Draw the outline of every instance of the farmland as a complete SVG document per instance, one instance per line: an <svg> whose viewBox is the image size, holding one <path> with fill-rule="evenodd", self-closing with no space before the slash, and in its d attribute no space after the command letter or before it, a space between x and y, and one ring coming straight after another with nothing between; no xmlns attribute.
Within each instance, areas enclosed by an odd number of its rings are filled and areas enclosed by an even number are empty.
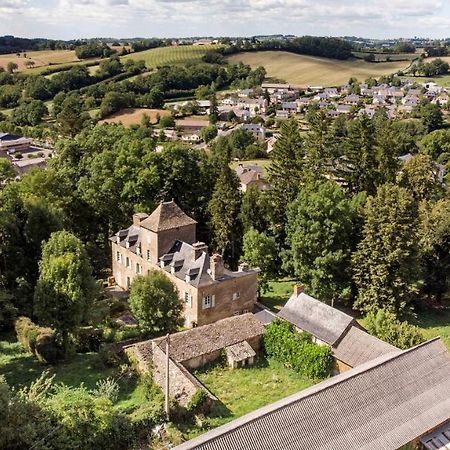
<svg viewBox="0 0 450 450"><path fill-rule="evenodd" d="M356 51L352 54L358 58L363 58L368 55L373 54L376 62L397 61L411 61L415 59L420 55L416 53L378 53L360 52Z"/></svg>
<svg viewBox="0 0 450 450"><path fill-rule="evenodd" d="M147 115L152 123L157 123L157 118L158 114L161 117L170 115L170 112L167 110L156 109L138 108L126 108L100 121L100 123L121 123L125 126L138 125L140 124L143 116Z"/></svg>
<svg viewBox="0 0 450 450"><path fill-rule="evenodd" d="M244 53L231 56L229 60L235 62L241 61L246 64L248 64L254 68L260 66L265 67L268 77L280 79L292 84L299 85L309 85L336 86L346 83L350 77L355 77L359 80L364 80L370 77L377 77L394 73L407 67L410 63L404 61L377 63L369 63L365 61L356 59L348 60L338 60L295 54L287 52L275 51Z"/></svg>
<svg viewBox="0 0 450 450"><path fill-rule="evenodd" d="M131 54L120 58L124 61L128 59L139 60L144 60L148 68L153 68L164 65L173 64L183 64L200 61L202 57L207 51L217 47L217 45L206 45L202 46L186 45L187 46L169 47L162 47Z"/></svg>
<svg viewBox="0 0 450 450"><path fill-rule="evenodd" d="M71 50L44 50L42 51L32 51L20 54L20 58L15 54L4 54L0 55L0 67L6 68L7 64L11 62L17 63L19 71L34 71L34 69L27 69L25 64L29 61L34 61L34 68L44 67L51 65L62 64L79 61L75 54L75 51ZM25 53L27 57L23 57Z"/></svg>

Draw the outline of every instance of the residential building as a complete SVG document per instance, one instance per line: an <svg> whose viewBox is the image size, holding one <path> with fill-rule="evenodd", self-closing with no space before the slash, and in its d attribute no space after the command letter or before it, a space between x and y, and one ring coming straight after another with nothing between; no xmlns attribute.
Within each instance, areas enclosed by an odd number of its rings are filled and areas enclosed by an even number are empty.
<svg viewBox="0 0 450 450"><path fill-rule="evenodd" d="M432 446L432 440L444 436L444 444L449 440L445 433L450 424L450 356L441 340L437 338L410 349L387 354L253 412L178 446L176 450L309 450L313 449L330 450L397 450L409 444L409 449L421 442L429 449L444 449L447 444Z"/></svg>
<svg viewBox="0 0 450 450"><path fill-rule="evenodd" d="M298 331L311 333L314 342L320 345L328 345L332 349L336 362L336 371L342 372L383 355L399 350L395 347L386 343L367 333L353 317L304 293L302 285L295 285L293 294L278 314L278 316L292 323Z"/></svg>
<svg viewBox="0 0 450 450"><path fill-rule="evenodd" d="M243 130L248 132L254 135L257 139L262 140L264 140L266 135L264 126L263 126L259 124L255 124L249 123L251 124L242 124L241 127Z"/></svg>
<svg viewBox="0 0 450 450"><path fill-rule="evenodd" d="M257 269L250 269L245 265L241 265L238 271L232 271L226 268L220 255L210 255L207 247L204 243L196 242L196 221L185 214L174 202L162 202L152 214L138 213L133 215L133 224L128 228L121 230L111 237L112 247L112 270L116 284L127 291L136 277L147 274L151 269L163 271L177 288L183 304L183 314L186 327L208 324L227 317L253 311L257 296Z"/></svg>
<svg viewBox="0 0 450 450"><path fill-rule="evenodd" d="M27 152L30 148L32 140L21 136L8 133L0 133L0 156L14 155L12 154L17 153Z"/></svg>
<svg viewBox="0 0 450 450"><path fill-rule="evenodd" d="M268 189L268 183L264 176L264 171L262 167L257 165L251 165L246 166L239 164L240 165L236 168L236 172L239 178L240 182L240 190L245 193L251 186L255 186L261 191Z"/></svg>

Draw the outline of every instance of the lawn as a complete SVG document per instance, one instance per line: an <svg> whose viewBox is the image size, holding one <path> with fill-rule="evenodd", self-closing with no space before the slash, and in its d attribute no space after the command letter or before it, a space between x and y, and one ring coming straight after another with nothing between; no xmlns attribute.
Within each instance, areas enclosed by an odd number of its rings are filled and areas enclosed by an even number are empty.
<svg viewBox="0 0 450 450"><path fill-rule="evenodd" d="M0 375L4 375L7 382L12 386L16 388L27 386L38 378L44 370L48 370L51 375L55 375L54 382L66 384L70 386L77 387L83 384L89 389L93 389L99 380L112 377L118 381L120 388L119 400L116 405L119 408L129 410L137 407L144 402L144 390L135 377L127 377L119 375L118 369L104 366L100 360L97 353L86 353L73 355L65 362L53 366L41 364L31 355L25 352L21 346L11 334L0 334Z"/></svg>
<svg viewBox="0 0 450 450"><path fill-rule="evenodd" d="M391 74L404 69L409 65L409 61L403 61L379 63L371 63L358 59L352 59L344 61L303 55L280 51L268 51L264 52L241 53L231 56L229 60L235 62L241 61L253 67L264 66L268 77L280 79L295 85L308 86L336 86L344 84L353 76L362 81L368 78Z"/></svg>
<svg viewBox="0 0 450 450"><path fill-rule="evenodd" d="M207 421L213 428L227 422L306 388L314 384L313 380L301 376L291 369L284 367L282 363L269 359L261 358L254 367L231 369L223 362L194 372L194 374L208 390L218 398L222 405L221 413ZM194 429L189 434L190 439L200 430Z"/></svg>
<svg viewBox="0 0 450 450"><path fill-rule="evenodd" d="M424 311L418 313L418 317L417 324L421 329L426 339L431 339L435 337L440 336L450 352L450 308L446 308L438 311Z"/></svg>
<svg viewBox="0 0 450 450"><path fill-rule="evenodd" d="M175 64L183 64L201 61L202 56L209 50L219 47L216 45L206 45L202 46L186 45L185 46L163 47L157 48L135 53L121 57L122 62L128 59L139 60L144 60L148 68L153 68L164 65Z"/></svg>
<svg viewBox="0 0 450 450"><path fill-rule="evenodd" d="M271 310L275 312L279 312L291 296L293 292L293 287L296 281L292 279L283 279L279 280L274 280L269 283L271 291L264 293L259 301Z"/></svg>
<svg viewBox="0 0 450 450"><path fill-rule="evenodd" d="M267 170L270 165L270 159L257 159L253 160L235 160L231 162L230 166L232 169L236 169L240 164L245 165L258 165L262 167L267 173Z"/></svg>

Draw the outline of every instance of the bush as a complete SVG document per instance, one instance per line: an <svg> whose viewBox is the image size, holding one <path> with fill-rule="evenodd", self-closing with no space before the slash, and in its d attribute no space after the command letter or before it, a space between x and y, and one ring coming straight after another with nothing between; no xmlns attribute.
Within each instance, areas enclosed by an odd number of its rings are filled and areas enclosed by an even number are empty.
<svg viewBox="0 0 450 450"><path fill-rule="evenodd" d="M105 378L107 379L97 381L95 389L90 392L97 397L105 397L109 399L113 404L117 401L119 394L120 388L117 382L112 378Z"/></svg>
<svg viewBox="0 0 450 450"><path fill-rule="evenodd" d="M81 353L92 352L96 352L99 350L102 340L102 330L89 325L88 327L80 327L77 331L75 339L75 343L76 351Z"/></svg>
<svg viewBox="0 0 450 450"><path fill-rule="evenodd" d="M194 413L205 413L209 402L209 397L205 390L199 388L194 394L190 400L187 405L187 411Z"/></svg>
<svg viewBox="0 0 450 450"><path fill-rule="evenodd" d="M45 363L53 363L62 357L61 350L56 342L54 330L53 329L40 327L36 325L27 317L19 317L15 323L15 329L18 340L24 349L35 356L36 356L39 361Z"/></svg>
<svg viewBox="0 0 450 450"><path fill-rule="evenodd" d="M13 303L13 296L5 291L0 291L0 331L8 330L13 327L14 323L14 319L16 318L17 313L17 309Z"/></svg>
<svg viewBox="0 0 450 450"><path fill-rule="evenodd" d="M114 351L113 345L106 344L102 344L99 349L98 355L100 360L107 367L115 367L119 366L121 362L121 358L119 356L116 351Z"/></svg>
<svg viewBox="0 0 450 450"><path fill-rule="evenodd" d="M311 378L324 378L330 375L333 364L333 358L331 349L327 346L320 346L312 342L311 334L305 333L297 333L291 324L283 320L277 319L267 327L264 337L264 348L267 355L279 361L292 368L302 375Z"/></svg>
<svg viewBox="0 0 450 450"><path fill-rule="evenodd" d="M381 309L380 309L375 312L369 313L366 317L366 325L367 331L382 340L401 349L407 349L419 344L425 340L419 328L410 324L406 321L400 321L394 313Z"/></svg>

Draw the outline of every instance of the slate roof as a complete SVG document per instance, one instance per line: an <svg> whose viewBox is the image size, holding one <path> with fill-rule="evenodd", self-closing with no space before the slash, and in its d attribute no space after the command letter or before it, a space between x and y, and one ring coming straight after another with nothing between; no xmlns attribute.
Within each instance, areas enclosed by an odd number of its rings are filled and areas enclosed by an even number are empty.
<svg viewBox="0 0 450 450"><path fill-rule="evenodd" d="M197 223L196 221L183 212L179 206L173 201L161 203L152 213L152 214L140 223L141 226L154 232L163 231Z"/></svg>
<svg viewBox="0 0 450 450"><path fill-rule="evenodd" d="M174 360L181 363L184 361L216 351L264 334L264 327L260 321L254 317L252 313L247 313L240 315L231 317L206 325L180 332L170 335L170 357ZM165 342L165 338L159 338L154 340L155 343ZM140 349L142 349L144 343L140 343ZM147 341L147 345L151 345L151 341Z"/></svg>
<svg viewBox="0 0 450 450"><path fill-rule="evenodd" d="M297 294L293 294L285 305L278 314L278 316L290 322L299 328L310 333L321 340L331 345L339 339L354 320L352 317L304 293Z"/></svg>
<svg viewBox="0 0 450 450"><path fill-rule="evenodd" d="M225 348L225 353L232 361L239 362L243 361L252 357L256 356L256 353L247 341L243 341L232 345Z"/></svg>
<svg viewBox="0 0 450 450"><path fill-rule="evenodd" d="M249 414L176 447L179 450L195 449L200 450L331 450L341 449L352 450L395 450L419 437L450 419L450 356L442 342L437 338L408 350L383 356Z"/></svg>
<svg viewBox="0 0 450 450"><path fill-rule="evenodd" d="M351 326L344 335L332 348L333 353L335 357L349 366L354 367L389 353L397 353L401 351L399 349L369 334L355 326Z"/></svg>

